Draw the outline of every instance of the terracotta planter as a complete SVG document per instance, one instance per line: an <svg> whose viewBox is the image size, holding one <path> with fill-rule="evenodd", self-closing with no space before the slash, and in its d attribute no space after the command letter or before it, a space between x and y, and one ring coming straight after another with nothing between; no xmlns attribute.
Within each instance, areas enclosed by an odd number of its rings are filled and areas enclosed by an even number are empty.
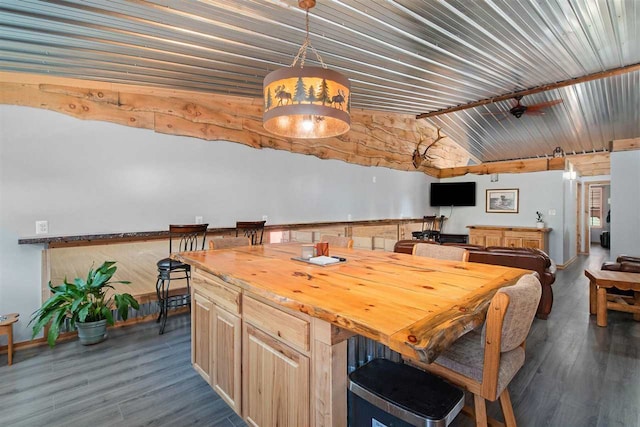
<svg viewBox="0 0 640 427"><path fill-rule="evenodd" d="M93 322L86 322L82 323L78 322L76 324L78 335L79 340L82 345L89 345L96 344L105 340L107 336L106 328L107 326L107 319Z"/></svg>

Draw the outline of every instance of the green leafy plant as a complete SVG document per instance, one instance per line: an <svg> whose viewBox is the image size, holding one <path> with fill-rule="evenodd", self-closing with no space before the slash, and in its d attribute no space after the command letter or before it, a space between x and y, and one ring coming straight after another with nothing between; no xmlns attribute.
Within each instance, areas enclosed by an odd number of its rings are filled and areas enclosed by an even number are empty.
<svg viewBox="0 0 640 427"><path fill-rule="evenodd" d="M106 261L95 270L92 266L88 273L86 280L82 278L75 278L73 283L68 282L66 276L63 284L53 287L50 281L48 286L53 294L33 315L29 324L33 324L32 330L33 332L32 339L40 332L42 328L51 322L47 338L49 346L53 347L60 333L60 329L66 319L69 319L71 328L75 328L76 323L92 322L106 319L109 326L114 324L112 310L114 306L125 321L128 317L129 306L139 310L139 303L133 296L127 293L113 295L113 297L106 298L107 289L114 289L113 283L129 284L129 281L110 281L117 268L114 261Z"/></svg>
<svg viewBox="0 0 640 427"><path fill-rule="evenodd" d="M543 214L541 212L537 211L536 210L537 222L542 222L543 220Z"/></svg>

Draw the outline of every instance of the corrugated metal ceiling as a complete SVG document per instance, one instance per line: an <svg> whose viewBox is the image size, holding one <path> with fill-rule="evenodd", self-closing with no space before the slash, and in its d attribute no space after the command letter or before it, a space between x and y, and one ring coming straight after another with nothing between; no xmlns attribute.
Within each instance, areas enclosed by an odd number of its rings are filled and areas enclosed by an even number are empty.
<svg viewBox="0 0 640 427"><path fill-rule="evenodd" d="M320 0L310 15L311 40L329 67L347 75L352 81L352 108L419 114L640 62L640 0L509 1ZM166 87L256 97L261 95L262 79L268 72L290 64L304 38L304 12L297 7L297 0L241 1L204 0L200 1L3 0L0 4L0 70L39 73L95 80ZM543 116L525 115L518 119L506 113L514 102L505 101L428 119L482 162L549 155L557 145L570 154L605 150L609 140L640 137L640 71L523 97L522 104L529 105L560 98L563 102L547 109Z"/></svg>

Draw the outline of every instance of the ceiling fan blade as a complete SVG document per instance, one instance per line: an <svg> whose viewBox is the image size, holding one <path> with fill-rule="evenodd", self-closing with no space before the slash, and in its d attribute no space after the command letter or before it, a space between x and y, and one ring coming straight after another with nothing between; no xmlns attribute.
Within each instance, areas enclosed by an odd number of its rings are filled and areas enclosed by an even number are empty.
<svg viewBox="0 0 640 427"><path fill-rule="evenodd" d="M556 105L563 102L563 100L561 99L555 99L557 100L553 100L536 104L530 105L527 106L527 114L529 114L533 112Z"/></svg>

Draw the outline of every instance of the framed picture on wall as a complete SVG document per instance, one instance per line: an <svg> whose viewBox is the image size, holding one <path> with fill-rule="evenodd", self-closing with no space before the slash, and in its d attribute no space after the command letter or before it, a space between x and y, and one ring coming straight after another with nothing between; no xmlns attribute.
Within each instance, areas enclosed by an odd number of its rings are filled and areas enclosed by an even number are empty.
<svg viewBox="0 0 640 427"><path fill-rule="evenodd" d="M519 189L486 189L486 213L519 213Z"/></svg>

